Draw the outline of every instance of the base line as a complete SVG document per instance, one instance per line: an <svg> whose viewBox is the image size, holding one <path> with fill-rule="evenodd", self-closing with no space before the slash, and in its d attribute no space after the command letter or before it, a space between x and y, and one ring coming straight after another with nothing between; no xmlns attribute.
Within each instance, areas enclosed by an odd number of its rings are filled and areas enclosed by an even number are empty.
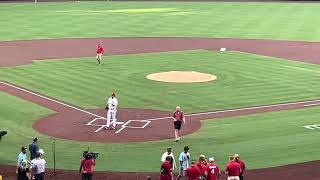
<svg viewBox="0 0 320 180"><path fill-rule="evenodd" d="M315 104L310 104L304 105L305 107L314 106L319 106L320 104L320 103L313 103Z"/></svg>
<svg viewBox="0 0 320 180"><path fill-rule="evenodd" d="M202 115L214 114L228 112L240 111L245 110L249 110L265 108L276 107L282 106L295 105L300 104L316 102L313 104L310 104L310 106L313 105L313 106L318 105L320 105L320 103L315 103L318 102L320 102L320 99L316 99L318 100L310 100L294 102L284 103L275 104L269 105L265 105L249 107L240 108L232 109L221 110L198 113L188 114L184 115L187 117ZM144 119L146 120L153 121L165 119L172 118L174 117L169 116L167 117L158 118L150 119ZM309 105L305 105L303 106L307 106Z"/></svg>
<svg viewBox="0 0 320 180"><path fill-rule="evenodd" d="M71 105L67 104L64 103L50 98L36 93L30 91L23 88L18 87L2 81L0 81L0 83L4 84L4 85L12 87L21 91L26 92L28 93L39 97L45 99L59 104L70 108L73 109L77 110L90 115L97 117L105 119L104 118L104 117L98 115L82 109L76 107Z"/></svg>

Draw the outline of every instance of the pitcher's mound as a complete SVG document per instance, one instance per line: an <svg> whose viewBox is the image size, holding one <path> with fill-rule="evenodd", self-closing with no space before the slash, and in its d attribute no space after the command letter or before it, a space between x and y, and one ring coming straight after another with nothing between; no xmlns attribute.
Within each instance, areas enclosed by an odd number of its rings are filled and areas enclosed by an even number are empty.
<svg viewBox="0 0 320 180"><path fill-rule="evenodd" d="M171 71L167 72L155 73L147 75L146 77L151 80L166 82L183 83L205 82L215 80L218 78L215 75L193 71Z"/></svg>

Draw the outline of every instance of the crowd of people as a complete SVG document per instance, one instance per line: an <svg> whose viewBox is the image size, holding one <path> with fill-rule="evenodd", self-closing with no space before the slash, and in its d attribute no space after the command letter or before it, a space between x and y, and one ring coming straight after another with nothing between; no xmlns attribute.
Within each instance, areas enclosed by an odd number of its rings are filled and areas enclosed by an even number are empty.
<svg viewBox="0 0 320 180"><path fill-rule="evenodd" d="M44 151L41 149L39 149L38 142L38 138L35 137L32 142L29 146L30 158L30 162L27 157L27 152L28 148L23 146L19 155L18 156L16 172L18 180L32 180L30 179L39 180L44 180L44 176L45 168L46 161L43 158Z"/></svg>
<svg viewBox="0 0 320 180"><path fill-rule="evenodd" d="M207 161L205 155L200 155L198 161L190 159L189 147L185 146L183 150L179 156L179 166L178 168L171 147L168 147L166 152L162 154L161 161L162 161L160 171L160 180L174 180L173 172L176 168L179 173L175 180L218 180L221 174L220 168L215 162L214 157L209 157ZM227 177L227 180L244 180L245 164L240 158L240 154L234 154L229 157L229 161L225 167L225 173ZM189 160L191 164L189 167Z"/></svg>

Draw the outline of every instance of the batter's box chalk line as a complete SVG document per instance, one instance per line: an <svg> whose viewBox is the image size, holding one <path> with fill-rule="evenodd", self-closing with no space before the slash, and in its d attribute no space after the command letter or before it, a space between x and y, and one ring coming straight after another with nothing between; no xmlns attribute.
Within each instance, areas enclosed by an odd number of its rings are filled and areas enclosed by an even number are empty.
<svg viewBox="0 0 320 180"><path fill-rule="evenodd" d="M141 129L145 128L147 125L151 123L151 121L149 120L129 120L126 122L119 122L121 121L116 122L116 125L122 125L120 129L114 133L118 133L120 132L126 128ZM98 132L106 127L106 124L100 124L96 122L100 120L106 121L106 118L102 117L98 117L91 120L91 121L86 124L86 125L91 126L100 127L93 132ZM128 125L132 122L140 122L145 123L141 126L132 126ZM113 123L112 121L111 124Z"/></svg>

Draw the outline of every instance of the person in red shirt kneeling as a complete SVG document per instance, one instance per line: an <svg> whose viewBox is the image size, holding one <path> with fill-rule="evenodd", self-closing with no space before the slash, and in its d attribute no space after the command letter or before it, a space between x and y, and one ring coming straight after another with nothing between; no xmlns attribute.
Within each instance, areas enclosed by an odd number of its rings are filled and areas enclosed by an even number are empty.
<svg viewBox="0 0 320 180"><path fill-rule="evenodd" d="M199 168L195 165L195 161L193 159L191 162L191 167L188 168L186 172L188 179L189 180L200 180L200 172Z"/></svg>
<svg viewBox="0 0 320 180"><path fill-rule="evenodd" d="M84 154L84 158L81 162L79 172L80 174L82 170L82 180L92 180L93 170L96 163L95 164L95 159L90 154L86 154L85 156Z"/></svg>
<svg viewBox="0 0 320 180"><path fill-rule="evenodd" d="M173 180L172 169L171 160L172 160L171 156L167 156L165 160L161 165L160 174L160 180Z"/></svg>

